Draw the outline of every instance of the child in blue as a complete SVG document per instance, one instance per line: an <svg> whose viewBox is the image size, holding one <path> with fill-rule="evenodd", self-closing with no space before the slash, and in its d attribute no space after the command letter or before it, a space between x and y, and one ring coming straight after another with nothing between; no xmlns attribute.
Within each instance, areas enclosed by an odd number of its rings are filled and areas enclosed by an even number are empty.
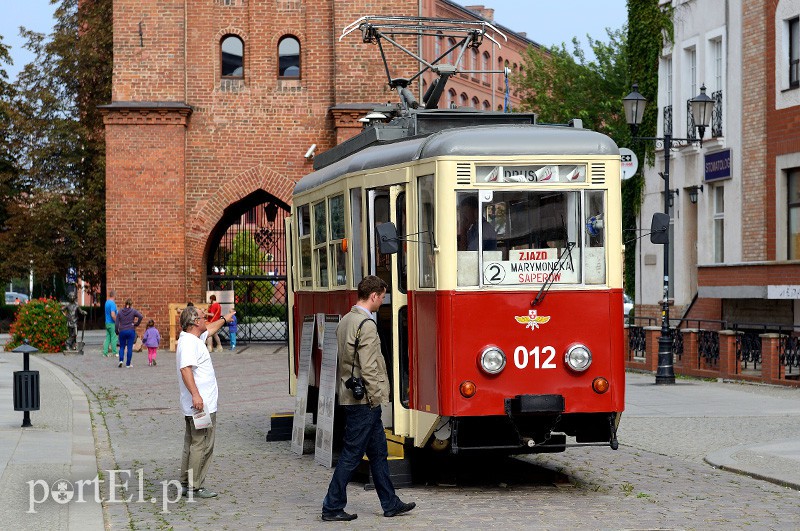
<svg viewBox="0 0 800 531"><path fill-rule="evenodd" d="M230 350L234 350L236 347L236 337L238 325L238 321L234 312L233 318L228 322L229 331L230 345L231 345Z"/></svg>

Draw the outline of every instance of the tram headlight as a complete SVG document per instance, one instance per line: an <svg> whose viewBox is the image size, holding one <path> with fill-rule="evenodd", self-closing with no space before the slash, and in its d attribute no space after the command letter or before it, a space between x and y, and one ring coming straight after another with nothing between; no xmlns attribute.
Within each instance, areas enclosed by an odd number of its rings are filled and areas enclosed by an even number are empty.
<svg viewBox="0 0 800 531"><path fill-rule="evenodd" d="M591 366L592 356L590 350L585 345L577 344L569 347L565 355L565 362L568 367L577 372L583 372Z"/></svg>
<svg viewBox="0 0 800 531"><path fill-rule="evenodd" d="M491 375L498 374L505 368L506 362L506 357L503 351L499 347L491 346L484 349L480 355L479 364L483 371Z"/></svg>

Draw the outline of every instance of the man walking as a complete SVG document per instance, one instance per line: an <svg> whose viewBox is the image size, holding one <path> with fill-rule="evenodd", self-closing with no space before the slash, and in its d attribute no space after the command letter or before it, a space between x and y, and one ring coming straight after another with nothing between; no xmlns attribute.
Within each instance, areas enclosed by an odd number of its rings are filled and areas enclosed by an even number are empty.
<svg viewBox="0 0 800 531"><path fill-rule="evenodd" d="M344 511L347 501L346 487L364 454L368 457L374 483L385 517L392 517L411 511L416 503L403 503L396 494L390 478L387 460L388 454L385 433L381 418L381 404L388 404L390 391L385 361L381 352L380 341L372 315L381 307L388 285L377 276L366 276L358 284L358 302L341 320L336 331L338 343L338 385L339 403L344 406L346 421L343 448L322 506L322 521L349 521L357 518L357 514L350 514ZM352 374L362 377L366 391L361 399L356 398L352 390L344 385ZM358 337L358 351L353 350Z"/></svg>
<svg viewBox="0 0 800 531"><path fill-rule="evenodd" d="M115 301L115 291L113 289L109 291L107 300L104 307L105 313L105 325L106 333L102 353L103 357L108 357L109 348L116 351L117 341L117 337L115 329L115 325L117 314L117 307Z"/></svg>
<svg viewBox="0 0 800 531"><path fill-rule="evenodd" d="M206 498L216 497L218 493L205 489L203 485L214 448L218 391L217 383L211 357L205 342L208 334L216 332L233 317L234 311L212 323L206 323L206 317L194 306L189 306L182 311L180 318L181 332L177 344L176 359L181 408L184 414L185 428L184 444L181 467L181 476L182 494L186 496L191 490L193 497ZM195 428L193 415L204 410L211 416L211 426L200 429Z"/></svg>

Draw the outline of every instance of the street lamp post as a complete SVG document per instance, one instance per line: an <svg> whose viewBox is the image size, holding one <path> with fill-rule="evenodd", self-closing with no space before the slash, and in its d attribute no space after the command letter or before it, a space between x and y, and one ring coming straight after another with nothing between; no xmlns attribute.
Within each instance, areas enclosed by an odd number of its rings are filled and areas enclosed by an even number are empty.
<svg viewBox="0 0 800 531"><path fill-rule="evenodd" d="M647 101L638 91L638 85L634 83L631 93L626 96L623 101L627 122L631 128L634 140L652 140L663 145L664 151L664 171L662 175L664 182L664 212L669 215L670 201L670 152L672 148L697 142L702 146L702 140L706 127L709 125L714 102L706 93L706 85L701 85L701 93L690 101L692 112L698 132L698 138L673 138L672 133L665 133L663 137L636 137L638 128L642 121L645 105ZM672 341L669 323L669 241L664 242L663 265L663 287L661 332L659 337L658 366L656 374L656 384L675 384L675 378L673 362Z"/></svg>

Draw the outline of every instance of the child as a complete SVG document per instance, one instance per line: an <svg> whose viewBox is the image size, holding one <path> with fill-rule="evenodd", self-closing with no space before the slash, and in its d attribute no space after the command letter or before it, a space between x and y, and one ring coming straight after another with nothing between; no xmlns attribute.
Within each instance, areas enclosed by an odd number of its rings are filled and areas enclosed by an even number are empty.
<svg viewBox="0 0 800 531"><path fill-rule="evenodd" d="M236 337L238 324L235 312L232 318L228 324L229 330L230 346L231 344L230 350L234 350L236 346Z"/></svg>
<svg viewBox="0 0 800 531"><path fill-rule="evenodd" d="M146 330L143 336L143 342L148 351L148 360L150 366L157 366L156 359L157 351L160 344L161 338L159 331L155 327L154 320L150 319L147 324Z"/></svg>

